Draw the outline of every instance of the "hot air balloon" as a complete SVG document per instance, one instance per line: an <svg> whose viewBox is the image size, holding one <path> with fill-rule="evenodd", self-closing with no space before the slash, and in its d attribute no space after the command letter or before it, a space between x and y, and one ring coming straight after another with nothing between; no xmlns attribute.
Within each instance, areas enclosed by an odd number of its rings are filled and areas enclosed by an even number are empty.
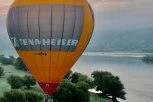
<svg viewBox="0 0 153 102"><path fill-rule="evenodd" d="M15 0L9 9L7 21L7 26L8 34L13 45L19 55L27 67L39 84L40 86L47 95L51 95L59 84L63 79L66 74L81 55L83 53L91 38L94 26L94 18L92 10L89 4L86 0Z"/></svg>

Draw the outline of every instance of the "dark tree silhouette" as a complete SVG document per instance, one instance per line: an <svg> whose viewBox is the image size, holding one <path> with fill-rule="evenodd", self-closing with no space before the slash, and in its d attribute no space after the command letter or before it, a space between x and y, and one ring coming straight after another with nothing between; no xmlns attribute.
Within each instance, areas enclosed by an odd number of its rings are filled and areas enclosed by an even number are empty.
<svg viewBox="0 0 153 102"><path fill-rule="evenodd" d="M124 91L124 86L121 82L119 78L120 77L114 76L109 72L103 71L96 71L92 73L92 76L94 80L93 81L97 91L102 91L103 95L108 96L112 96L112 98L113 102L118 102L117 99L118 98L120 98L126 100L125 94L127 93Z"/></svg>

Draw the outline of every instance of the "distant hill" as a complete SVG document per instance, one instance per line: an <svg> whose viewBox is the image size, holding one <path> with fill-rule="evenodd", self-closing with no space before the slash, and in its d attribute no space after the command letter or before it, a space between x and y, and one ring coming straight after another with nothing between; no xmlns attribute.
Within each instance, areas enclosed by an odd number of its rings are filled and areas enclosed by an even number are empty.
<svg viewBox="0 0 153 102"><path fill-rule="evenodd" d="M146 28L142 29L128 30L115 30L105 31L100 34L98 33L93 34L93 36L89 46L88 47L86 51L95 52L108 51L106 52L111 51L109 52L116 51L133 52L153 52L153 28Z"/></svg>

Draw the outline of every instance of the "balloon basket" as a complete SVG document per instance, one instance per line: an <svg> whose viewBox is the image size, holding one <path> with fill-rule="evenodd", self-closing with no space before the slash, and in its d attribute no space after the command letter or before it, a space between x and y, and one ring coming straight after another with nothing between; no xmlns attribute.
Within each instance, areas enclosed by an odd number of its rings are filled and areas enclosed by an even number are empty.
<svg viewBox="0 0 153 102"><path fill-rule="evenodd" d="M46 95L45 100L44 98L44 102L54 102L50 95Z"/></svg>

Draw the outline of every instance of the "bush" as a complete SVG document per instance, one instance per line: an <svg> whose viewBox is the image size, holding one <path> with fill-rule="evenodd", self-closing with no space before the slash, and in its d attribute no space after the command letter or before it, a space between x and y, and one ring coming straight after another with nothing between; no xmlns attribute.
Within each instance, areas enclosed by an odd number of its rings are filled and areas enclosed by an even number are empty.
<svg viewBox="0 0 153 102"><path fill-rule="evenodd" d="M10 75L7 79L7 80L11 87L11 89L17 89L22 87L23 85L23 79L21 77L13 75Z"/></svg>
<svg viewBox="0 0 153 102"><path fill-rule="evenodd" d="M36 81L32 76L26 75L25 75L23 79L23 85L27 87L29 90L30 88L30 86L36 85Z"/></svg>
<svg viewBox="0 0 153 102"><path fill-rule="evenodd" d="M4 72L4 70L1 66L0 68L0 76L2 76Z"/></svg>
<svg viewBox="0 0 153 102"><path fill-rule="evenodd" d="M26 86L29 90L30 88L30 86L36 85L36 81L35 80L32 76L28 75L25 75L23 78L15 75L10 75L7 79L7 80L10 85L12 89L18 89L22 87L22 86Z"/></svg>
<svg viewBox="0 0 153 102"><path fill-rule="evenodd" d="M26 102L26 98L24 92L20 90L12 90L8 92L4 92L2 97L0 98L0 102Z"/></svg>
<svg viewBox="0 0 153 102"><path fill-rule="evenodd" d="M43 96L44 95L33 92L21 90L12 90L8 92L4 92L2 97L0 98L0 102L42 102L43 98Z"/></svg>
<svg viewBox="0 0 153 102"><path fill-rule="evenodd" d="M26 102L42 102L42 101L44 97L42 94L37 93L29 91L27 91L25 92Z"/></svg>
<svg viewBox="0 0 153 102"><path fill-rule="evenodd" d="M0 102L7 102L6 98L2 97L0 97Z"/></svg>
<svg viewBox="0 0 153 102"><path fill-rule="evenodd" d="M24 70L27 71L26 65L24 63L20 57L19 57L15 60L14 64L15 68L20 70Z"/></svg>

